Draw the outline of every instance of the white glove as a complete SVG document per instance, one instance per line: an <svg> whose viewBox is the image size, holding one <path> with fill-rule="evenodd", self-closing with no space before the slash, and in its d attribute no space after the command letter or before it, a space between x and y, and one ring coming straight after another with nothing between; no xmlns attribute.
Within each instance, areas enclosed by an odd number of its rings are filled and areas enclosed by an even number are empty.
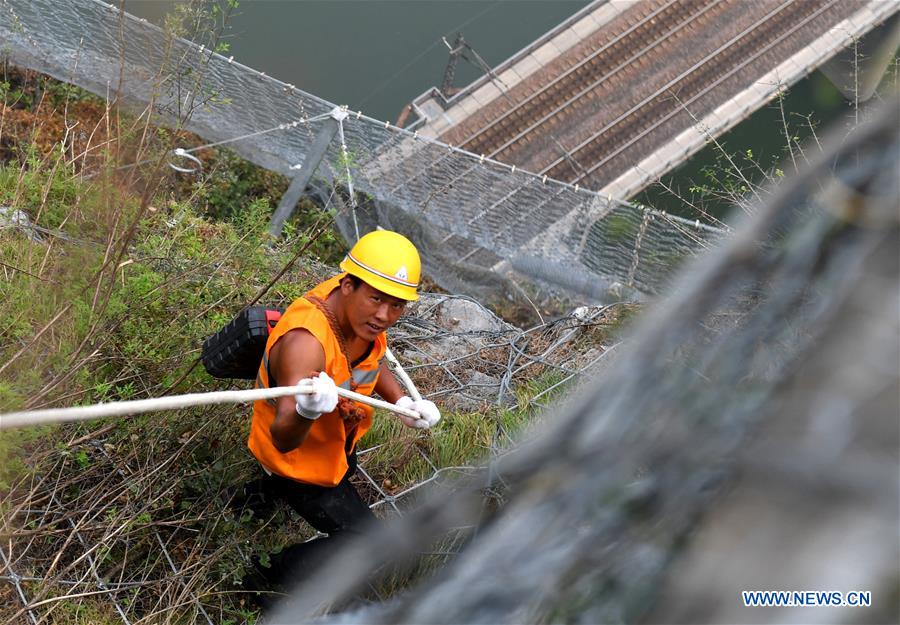
<svg viewBox="0 0 900 625"><path fill-rule="evenodd" d="M310 394L295 394L296 404L296 412L301 416L309 420L316 420L324 413L333 411L337 405L338 399L337 388L333 380L323 371L316 377L299 380L296 385L312 384L314 392Z"/></svg>
<svg viewBox="0 0 900 625"><path fill-rule="evenodd" d="M437 424L441 417L439 410L433 402L424 399L415 401L406 395L396 401L395 405L402 408L419 412L420 418L418 419L402 415L398 415L403 424L409 427L418 429L429 428Z"/></svg>

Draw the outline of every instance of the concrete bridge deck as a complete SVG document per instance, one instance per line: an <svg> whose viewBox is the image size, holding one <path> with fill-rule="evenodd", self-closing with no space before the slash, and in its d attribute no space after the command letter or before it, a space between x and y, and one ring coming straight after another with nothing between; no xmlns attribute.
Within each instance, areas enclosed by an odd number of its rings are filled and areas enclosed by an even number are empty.
<svg viewBox="0 0 900 625"><path fill-rule="evenodd" d="M419 133L518 167L603 192L617 198L627 198L671 169L852 42L897 12L900 4L892 0L642 0L638 2L595 2L447 102L434 89L414 101L414 109L424 120L418 127Z"/></svg>

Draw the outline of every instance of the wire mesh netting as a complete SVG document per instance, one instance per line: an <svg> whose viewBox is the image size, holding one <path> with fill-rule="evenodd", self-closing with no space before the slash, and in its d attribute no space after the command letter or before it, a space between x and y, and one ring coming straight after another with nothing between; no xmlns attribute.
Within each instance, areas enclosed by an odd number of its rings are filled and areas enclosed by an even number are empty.
<svg viewBox="0 0 900 625"><path fill-rule="evenodd" d="M610 285L622 285L637 292L658 293L678 264L721 236L721 230L670 215L657 214L647 222L646 209L493 162L353 112L341 121L341 141L332 141L315 175L331 183L350 183L378 209L357 218L368 228L398 223L423 252L428 273L450 290L484 297L492 294L503 274L577 294L582 298L602 299ZM322 122L308 120L327 117L336 106L187 41L169 38L164 31L97 0L1 0L0 13L5 53L16 63L73 83L105 96L114 93L142 108L153 102L153 111L172 121L192 110L186 127L210 141L225 141L246 159L292 177L308 153ZM342 211L337 218L347 240L355 239L354 215Z"/></svg>

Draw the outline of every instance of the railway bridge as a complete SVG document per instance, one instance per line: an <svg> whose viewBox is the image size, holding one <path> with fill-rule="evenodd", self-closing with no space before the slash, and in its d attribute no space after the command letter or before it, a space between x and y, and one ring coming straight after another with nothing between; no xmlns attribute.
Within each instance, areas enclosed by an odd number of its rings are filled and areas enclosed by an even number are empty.
<svg viewBox="0 0 900 625"><path fill-rule="evenodd" d="M448 100L435 88L413 101L418 133L523 169L579 185L618 199L629 198L757 109L881 23L888 31L889 59L897 45L899 3L894 0L602 0L593 3Z"/></svg>

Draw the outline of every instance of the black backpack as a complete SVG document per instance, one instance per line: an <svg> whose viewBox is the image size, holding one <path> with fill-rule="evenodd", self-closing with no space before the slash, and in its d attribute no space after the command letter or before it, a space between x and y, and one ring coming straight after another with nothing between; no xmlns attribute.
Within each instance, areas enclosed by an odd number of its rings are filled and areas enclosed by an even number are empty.
<svg viewBox="0 0 900 625"><path fill-rule="evenodd" d="M268 336L283 314L284 309L273 309L259 306L245 308L231 321L203 342L201 359L206 370L211 376L224 379L235 378L252 380L257 377L258 369L263 357Z"/></svg>

